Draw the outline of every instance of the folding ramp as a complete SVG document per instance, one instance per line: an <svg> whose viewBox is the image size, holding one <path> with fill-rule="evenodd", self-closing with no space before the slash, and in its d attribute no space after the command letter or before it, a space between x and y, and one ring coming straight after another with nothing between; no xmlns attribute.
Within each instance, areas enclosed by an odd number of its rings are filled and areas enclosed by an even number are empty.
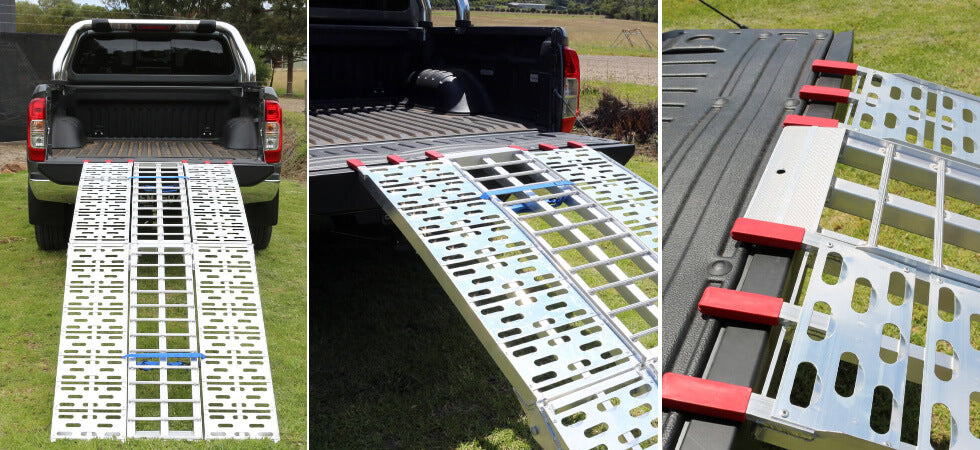
<svg viewBox="0 0 980 450"><path fill-rule="evenodd" d="M132 438L209 439L279 438L278 426L253 251L237 180L232 165L171 163L85 163L81 173L67 258L66 284L51 435L52 439Z"/></svg>
<svg viewBox="0 0 980 450"><path fill-rule="evenodd" d="M703 314L773 326L776 337L760 390L668 373L664 377L664 406L729 420L754 422L755 438L788 448L934 448L930 441L947 440L951 449L979 448L980 412L980 269L980 166L940 153L839 128L786 126L744 217L735 222L731 237L751 245L796 250L796 275L782 299L715 287L706 289L698 307ZM842 219L861 224L855 227L840 227Z"/></svg>
<svg viewBox="0 0 980 450"><path fill-rule="evenodd" d="M430 150L427 161L408 163L396 156L389 157L390 165L369 167L354 159L347 163L358 172L369 191L416 249L515 389L537 442L547 448L644 448L657 446L660 411L657 278L658 192L654 187L593 149L582 147L559 150L543 145L551 151L527 152L517 148L500 148L445 156Z"/></svg>

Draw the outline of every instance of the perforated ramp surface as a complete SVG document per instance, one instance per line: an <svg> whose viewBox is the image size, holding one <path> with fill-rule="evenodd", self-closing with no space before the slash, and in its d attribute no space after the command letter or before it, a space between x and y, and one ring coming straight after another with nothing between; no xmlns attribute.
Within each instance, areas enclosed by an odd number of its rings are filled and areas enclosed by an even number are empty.
<svg viewBox="0 0 980 450"><path fill-rule="evenodd" d="M548 448L592 448L601 444L613 448L656 446L659 418L659 303L656 285L659 263L655 249L656 224L637 219L630 208L656 201L656 190L643 181L643 188L619 190L626 178L597 179L582 189L552 169L543 160L520 150L506 148L464 153L431 161L358 168L367 188L416 249L513 386L538 442ZM553 154L555 158L582 158L611 171L616 163L588 148ZM623 208L611 212L599 203L608 200L603 187L624 195L615 196ZM633 227L650 232L641 238L620 217L634 221Z"/></svg>
<svg viewBox="0 0 980 450"><path fill-rule="evenodd" d="M279 438L278 426L253 251L233 166L222 164L140 163L83 164L68 252L68 265L51 435L51 439L133 438L212 439Z"/></svg>

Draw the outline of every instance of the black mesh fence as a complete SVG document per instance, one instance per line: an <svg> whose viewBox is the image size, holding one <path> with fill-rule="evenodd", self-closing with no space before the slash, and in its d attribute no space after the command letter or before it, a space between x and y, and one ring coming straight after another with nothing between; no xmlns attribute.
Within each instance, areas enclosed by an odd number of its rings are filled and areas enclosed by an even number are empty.
<svg viewBox="0 0 980 450"><path fill-rule="evenodd" d="M27 107L33 90L37 85L49 81L51 76L52 61L64 35L24 33L0 33L0 141L24 140L26 136Z"/></svg>

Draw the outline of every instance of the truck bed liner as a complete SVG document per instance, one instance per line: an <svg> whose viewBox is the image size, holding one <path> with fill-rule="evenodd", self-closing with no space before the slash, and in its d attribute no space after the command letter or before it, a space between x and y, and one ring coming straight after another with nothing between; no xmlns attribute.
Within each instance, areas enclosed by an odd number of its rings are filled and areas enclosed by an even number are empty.
<svg viewBox="0 0 980 450"><path fill-rule="evenodd" d="M309 116L309 138L311 146L322 146L423 138L440 137L528 130L524 124L510 120L484 115L458 115L440 114L424 108L408 108L401 106L350 108L325 110Z"/></svg>
<svg viewBox="0 0 980 450"><path fill-rule="evenodd" d="M155 158L199 158L232 159L244 158L255 159L258 153L254 150L236 150L228 149L208 141L186 140L156 140L134 139L110 139L92 141L80 148L52 149L51 154L52 158L63 157L85 158L120 157Z"/></svg>

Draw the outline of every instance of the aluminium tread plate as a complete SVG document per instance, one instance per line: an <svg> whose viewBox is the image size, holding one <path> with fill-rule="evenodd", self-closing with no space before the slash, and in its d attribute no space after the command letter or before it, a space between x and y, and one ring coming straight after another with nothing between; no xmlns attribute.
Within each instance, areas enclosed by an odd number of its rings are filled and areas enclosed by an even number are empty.
<svg viewBox="0 0 980 450"><path fill-rule="evenodd" d="M552 433L543 433L539 442L558 445L545 436L557 435L556 440L571 448L591 448L603 444L613 447L636 445L657 435L659 380L646 369L636 352L602 316L571 279L565 276L545 249L518 222L510 218L497 199L481 198L485 192L451 160L444 160L361 168L363 182L419 253L515 389L529 415L545 416ZM592 435L586 431L604 423L609 431ZM585 412L584 420L575 418Z"/></svg>
<svg viewBox="0 0 980 450"><path fill-rule="evenodd" d="M698 314L695 307L705 286L714 285L733 289L743 276L742 290L778 296L791 259L785 252L764 251L751 254L745 247L733 245L728 235L732 222L743 211L787 113L831 116L832 106L818 111L796 98L802 84L840 85L840 77L814 78L810 66L814 59L849 60L853 34L821 30L684 30L664 33L662 47L662 192L665 207L662 234L663 258L672 262L663 268L663 297L671 300L665 314L666 328L682 332L663 334L664 370L747 386L754 384L768 333L761 327L736 325L726 326L724 335L717 334L723 325ZM668 410L661 430L664 448L726 447L733 444L738 430L729 424L693 418ZM687 428L683 442L678 442L683 428Z"/></svg>

